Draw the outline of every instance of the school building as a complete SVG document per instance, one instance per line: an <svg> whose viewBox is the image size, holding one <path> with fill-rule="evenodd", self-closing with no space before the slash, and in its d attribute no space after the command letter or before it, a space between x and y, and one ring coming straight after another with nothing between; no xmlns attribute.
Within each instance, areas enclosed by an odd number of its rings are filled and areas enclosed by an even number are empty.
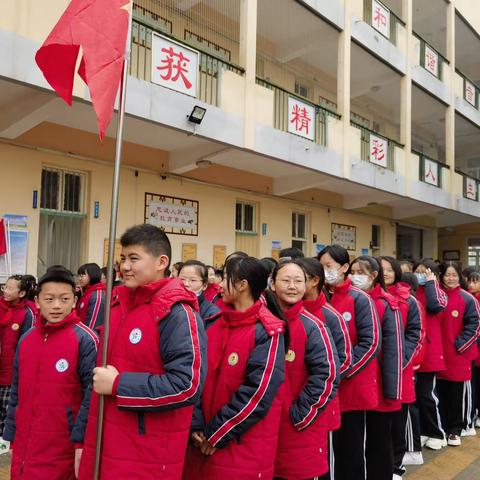
<svg viewBox="0 0 480 480"><path fill-rule="evenodd" d="M147 221L163 227L171 236L174 261L193 257L219 266L227 253L239 248L257 256L275 256L281 247L296 246L312 256L325 244L340 243L349 249L352 257L364 253L410 258L429 257L462 261L463 266L480 264L480 110L480 11L477 0L133 0L131 55L126 101L125 143L120 185L118 233L134 224ZM96 121L87 89L79 77L75 84L72 109L55 95L35 63L34 55L67 6L68 0L3 0L0 23L0 214L8 223L12 270L26 269L29 273L42 274L48 265L61 263L74 269L86 260L105 264L113 167L116 114L102 144L98 138Z"/></svg>

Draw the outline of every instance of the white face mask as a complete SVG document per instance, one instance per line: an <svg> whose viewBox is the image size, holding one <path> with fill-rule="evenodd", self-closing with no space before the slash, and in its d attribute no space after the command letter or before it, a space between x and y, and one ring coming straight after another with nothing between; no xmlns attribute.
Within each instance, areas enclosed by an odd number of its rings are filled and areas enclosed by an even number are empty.
<svg viewBox="0 0 480 480"><path fill-rule="evenodd" d="M349 277L352 284L353 285L358 288L365 291L366 289L367 291L371 284L371 281L369 275L363 274L357 274L355 275L350 275Z"/></svg>
<svg viewBox="0 0 480 480"><path fill-rule="evenodd" d="M327 269L329 270L325 270L325 282L329 285L335 286L336 285L341 281L340 273L339 273L338 269Z"/></svg>

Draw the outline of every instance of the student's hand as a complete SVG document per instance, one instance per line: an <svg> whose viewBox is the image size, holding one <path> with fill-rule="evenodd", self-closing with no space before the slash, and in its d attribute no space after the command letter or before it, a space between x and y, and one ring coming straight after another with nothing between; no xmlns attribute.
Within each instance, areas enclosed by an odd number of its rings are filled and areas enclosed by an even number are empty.
<svg viewBox="0 0 480 480"><path fill-rule="evenodd" d="M191 439L193 444L196 448L200 448L204 440L206 440L206 438L203 432L201 431L191 432Z"/></svg>
<svg viewBox="0 0 480 480"><path fill-rule="evenodd" d="M207 439L205 438L200 448L202 454L209 456L213 455L215 453L217 449L215 447L211 446Z"/></svg>
<svg viewBox="0 0 480 480"><path fill-rule="evenodd" d="M78 478L79 468L83 449L75 449L75 453L74 468L75 478Z"/></svg>
<svg viewBox="0 0 480 480"><path fill-rule="evenodd" d="M118 370L114 366L108 365L105 367L98 367L94 368L93 373L93 388L96 393L103 395L112 395L113 386L115 379L119 374Z"/></svg>
<svg viewBox="0 0 480 480"><path fill-rule="evenodd" d="M436 278L435 274L434 274L430 268L427 268L425 273L425 277L427 281L435 280Z"/></svg>

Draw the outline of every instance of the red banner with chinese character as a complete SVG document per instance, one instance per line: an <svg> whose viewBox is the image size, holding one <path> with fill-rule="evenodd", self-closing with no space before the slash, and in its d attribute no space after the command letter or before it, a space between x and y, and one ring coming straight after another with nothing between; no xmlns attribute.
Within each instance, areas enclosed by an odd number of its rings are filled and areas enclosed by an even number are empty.
<svg viewBox="0 0 480 480"><path fill-rule="evenodd" d="M57 93L68 105L72 105L72 96L76 64L81 46L83 56L78 72L88 86L97 119L100 138L103 138L110 122L121 78L129 23L131 0L72 0L60 19L36 54L35 58L47 81Z"/></svg>

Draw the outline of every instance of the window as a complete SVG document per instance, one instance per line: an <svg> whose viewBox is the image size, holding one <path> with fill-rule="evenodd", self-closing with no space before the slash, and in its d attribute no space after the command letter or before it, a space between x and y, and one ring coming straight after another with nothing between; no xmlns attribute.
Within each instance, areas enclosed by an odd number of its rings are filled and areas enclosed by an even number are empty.
<svg viewBox="0 0 480 480"><path fill-rule="evenodd" d="M468 241L468 266L471 266L476 267L480 266L480 238L469 238Z"/></svg>
<svg viewBox="0 0 480 480"><path fill-rule="evenodd" d="M250 233L256 233L256 206L253 204L237 201L236 206L236 211L235 228L237 232Z"/></svg>
<svg viewBox="0 0 480 480"><path fill-rule="evenodd" d="M305 254L307 235L307 219L305 213L292 212L292 247L300 248Z"/></svg>
<svg viewBox="0 0 480 480"><path fill-rule="evenodd" d="M295 93L300 96L305 98L309 98L309 88L305 85L300 84L302 83L296 82L295 82Z"/></svg>
<svg viewBox="0 0 480 480"><path fill-rule="evenodd" d="M51 168L42 168L40 208L47 210L80 214L84 214L84 196L85 174L77 172L70 171Z"/></svg>
<svg viewBox="0 0 480 480"><path fill-rule="evenodd" d="M371 248L372 250L376 250L380 249L381 243L381 229L380 225L372 225L371 242Z"/></svg>

